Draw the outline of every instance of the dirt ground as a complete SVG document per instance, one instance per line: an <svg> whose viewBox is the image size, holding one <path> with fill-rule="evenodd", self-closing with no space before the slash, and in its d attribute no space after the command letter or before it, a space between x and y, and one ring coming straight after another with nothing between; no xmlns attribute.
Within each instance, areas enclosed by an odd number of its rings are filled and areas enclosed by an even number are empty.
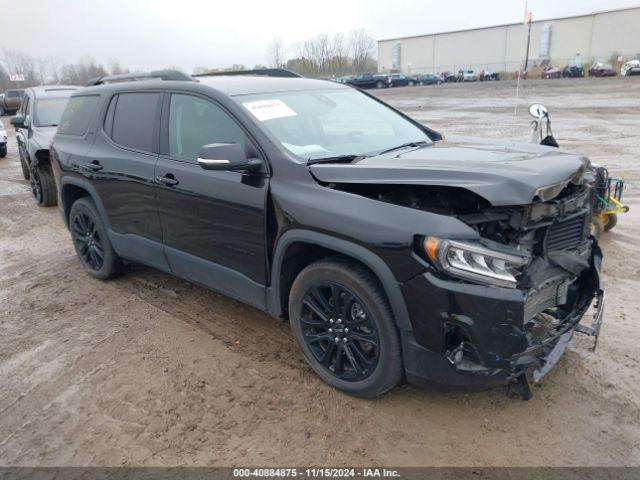
<svg viewBox="0 0 640 480"><path fill-rule="evenodd" d="M358 400L338 393L321 382L305 364L286 325L254 309L151 269L138 266L122 278L104 283L84 275L56 208L36 208L20 171L15 139L10 128L9 157L0 160L0 465L145 465L283 466L287 465L358 466L383 465L406 466L591 466L640 465L640 296L640 161L640 78L618 79L527 81L521 90L518 116L514 117L515 83L509 82L403 88L374 92L385 100L446 134L526 137L529 123L526 104L540 101L550 108L558 141L621 173L631 182L627 197L631 210L604 239L607 310L598 349L590 352L590 339L575 338L561 363L536 387L529 403L507 397L502 389L478 393L427 391L404 386L375 401Z"/></svg>

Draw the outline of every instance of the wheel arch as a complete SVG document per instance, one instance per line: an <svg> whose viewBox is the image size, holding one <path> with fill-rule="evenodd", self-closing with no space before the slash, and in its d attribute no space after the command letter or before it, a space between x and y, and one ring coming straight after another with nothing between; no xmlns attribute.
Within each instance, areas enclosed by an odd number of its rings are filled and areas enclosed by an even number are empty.
<svg viewBox="0 0 640 480"><path fill-rule="evenodd" d="M318 232L300 229L286 231L279 239L274 252L271 273L271 281L267 291L267 307L270 313L277 317L286 316L286 305L293 282L302 269L318 259L333 255L348 259L360 264L372 273L380 284L388 300L394 316L396 324L401 330L411 330L411 325L408 313L400 287L391 270L379 256L362 246L346 240L340 239ZM295 260L296 253L304 253L302 260ZM300 251L300 245L306 247Z"/></svg>
<svg viewBox="0 0 640 480"><path fill-rule="evenodd" d="M88 182L82 179L71 177L62 177L60 184L60 206L65 223L68 227L69 220L69 216L73 203L80 198L86 197L90 197L96 207L101 218L108 231L111 231L110 224L104 207L95 188Z"/></svg>
<svg viewBox="0 0 640 480"><path fill-rule="evenodd" d="M36 165L41 163L45 163L50 165L50 153L48 149L38 149L33 152L33 156L37 162L36 161Z"/></svg>

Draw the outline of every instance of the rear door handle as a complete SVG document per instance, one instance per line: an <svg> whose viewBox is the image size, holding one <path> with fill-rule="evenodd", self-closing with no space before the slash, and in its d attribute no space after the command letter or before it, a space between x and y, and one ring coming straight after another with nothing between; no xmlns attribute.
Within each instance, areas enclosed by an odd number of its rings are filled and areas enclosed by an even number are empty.
<svg viewBox="0 0 640 480"><path fill-rule="evenodd" d="M166 176L157 176L156 179L157 182L165 185L171 187L176 185L180 182L178 180L174 178L172 174L166 174Z"/></svg>
<svg viewBox="0 0 640 480"><path fill-rule="evenodd" d="M99 171L103 169L103 167L97 160L93 160L95 161L85 163L85 167L90 170L95 172Z"/></svg>

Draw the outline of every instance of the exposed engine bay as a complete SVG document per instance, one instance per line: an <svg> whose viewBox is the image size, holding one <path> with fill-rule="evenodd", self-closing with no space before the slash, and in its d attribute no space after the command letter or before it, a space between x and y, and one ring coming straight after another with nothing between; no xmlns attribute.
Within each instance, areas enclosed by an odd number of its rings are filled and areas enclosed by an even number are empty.
<svg viewBox="0 0 640 480"><path fill-rule="evenodd" d="M528 205L494 207L477 194L457 187L398 185L334 184L328 187L365 196L377 200L444 215L454 216L477 231L482 243L495 249L503 248L507 251L516 251L528 257L528 262L518 279L518 288L525 294L523 332L527 337L529 345L543 345L557 334L578 321L591 302L592 294L584 289L585 281L578 281L581 275L587 275L591 262L593 242L589 230L593 199L593 194L588 180L581 185L569 183L552 199L547 201L537 200Z"/></svg>
<svg viewBox="0 0 640 480"><path fill-rule="evenodd" d="M588 219L591 211L592 195L590 186L569 183L554 199L546 201L536 200L533 204L504 207L493 207L485 199L463 188L438 186L408 185L329 184L331 188L358 194L377 200L444 215L453 216L475 229L481 238L528 253L533 256L541 256L545 251L555 251L578 247L588 236ZM546 235L550 229L557 234L550 238ZM571 224L562 222L571 219Z"/></svg>

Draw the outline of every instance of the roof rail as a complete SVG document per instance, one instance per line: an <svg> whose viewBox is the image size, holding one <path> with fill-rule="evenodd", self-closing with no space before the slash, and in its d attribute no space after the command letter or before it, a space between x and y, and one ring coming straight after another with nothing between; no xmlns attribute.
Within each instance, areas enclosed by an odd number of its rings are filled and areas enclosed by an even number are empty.
<svg viewBox="0 0 640 480"><path fill-rule="evenodd" d="M302 78L302 75L287 69L279 68L263 68L265 69L241 70L212 72L194 75L192 77L224 76L250 75L276 77L291 78Z"/></svg>
<svg viewBox="0 0 640 480"><path fill-rule="evenodd" d="M156 79L171 81L195 81L192 77L182 72L175 70L157 70L157 71L133 73L98 77L92 79L88 81L87 86L93 86L110 83Z"/></svg>

